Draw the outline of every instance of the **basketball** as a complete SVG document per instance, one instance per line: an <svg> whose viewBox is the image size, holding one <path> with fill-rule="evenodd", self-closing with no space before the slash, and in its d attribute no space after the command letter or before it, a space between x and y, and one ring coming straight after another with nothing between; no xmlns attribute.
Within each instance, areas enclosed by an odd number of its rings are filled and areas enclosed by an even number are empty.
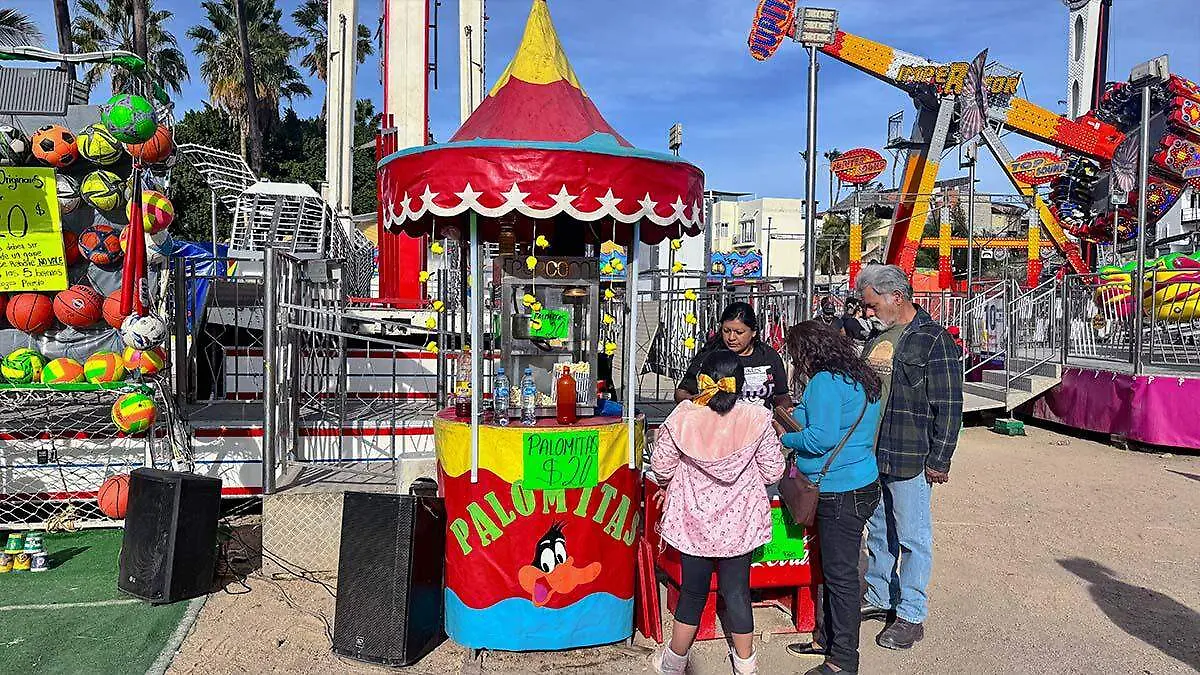
<svg viewBox="0 0 1200 675"><path fill-rule="evenodd" d="M174 208L170 200L163 193L152 190L144 190L142 194L143 224L147 234L156 234L168 228L174 220L175 215ZM126 208L126 217L132 219L132 199Z"/></svg>
<svg viewBox="0 0 1200 675"><path fill-rule="evenodd" d="M130 316L125 319L120 330L123 341L128 346L138 350L147 350L159 345L165 340L167 331L166 323L160 318L153 315L145 316Z"/></svg>
<svg viewBox="0 0 1200 675"><path fill-rule="evenodd" d="M71 213L77 209L81 202L80 184L77 179L71 176L61 174L56 176L56 187L58 203L59 203L60 215L66 215Z"/></svg>
<svg viewBox="0 0 1200 675"><path fill-rule="evenodd" d="M154 110L150 102L140 96L128 94L119 94L113 96L102 108L102 121L118 141L129 144L139 144L148 141L154 134L157 129Z"/></svg>
<svg viewBox="0 0 1200 675"><path fill-rule="evenodd" d="M116 474L105 479L97 493L97 500L99 508L103 514L110 518L119 520L125 518L126 512L130 478L128 474Z"/></svg>
<svg viewBox="0 0 1200 675"><path fill-rule="evenodd" d="M95 353L84 362L84 375L88 382L95 384L117 382L123 380L125 376L125 365L121 355L108 351Z"/></svg>
<svg viewBox="0 0 1200 675"><path fill-rule="evenodd" d="M96 224L84 230L79 236L79 249L83 256L93 263L99 265L112 265L121 259L122 251L118 235L112 225Z"/></svg>
<svg viewBox="0 0 1200 675"><path fill-rule="evenodd" d="M122 156L124 149L122 145L102 123L96 123L85 128L77 137L77 145L80 155L84 158L96 164L106 166L116 163Z"/></svg>
<svg viewBox="0 0 1200 675"><path fill-rule="evenodd" d="M52 124L41 127L32 137L31 144L33 155L42 162L50 166L58 168L67 168L76 162L79 156L75 135L64 126Z"/></svg>
<svg viewBox="0 0 1200 675"><path fill-rule="evenodd" d="M42 370L42 383L47 384L62 384L81 383L85 381L83 365L73 359L66 357L51 360Z"/></svg>
<svg viewBox="0 0 1200 675"><path fill-rule="evenodd" d="M156 406L151 396L138 392L123 394L112 406L112 419L114 423L121 431L131 434L139 434L148 430L155 420L156 412Z"/></svg>
<svg viewBox="0 0 1200 675"><path fill-rule="evenodd" d="M0 166L21 166L26 162L30 149L30 141L20 128L6 124L0 124Z"/></svg>
<svg viewBox="0 0 1200 675"><path fill-rule="evenodd" d="M53 302L50 297L37 293L18 293L10 297L6 310L6 316L9 322L13 327L30 334L38 334L43 332L54 325L54 318Z"/></svg>
<svg viewBox="0 0 1200 675"><path fill-rule="evenodd" d="M129 313L121 313L121 291L119 288L105 298L102 308L102 315L105 321L113 328L119 330L122 326Z"/></svg>
<svg viewBox="0 0 1200 675"><path fill-rule="evenodd" d="M46 364L45 358L35 350L27 348L19 348L5 356L0 362L0 374L9 382L13 384L26 384L41 381L42 371Z"/></svg>
<svg viewBox="0 0 1200 675"><path fill-rule="evenodd" d="M92 326L100 321L102 317L102 311L103 297L96 291L87 285L75 285L57 294L54 301L54 312L59 321L66 325L81 328Z"/></svg>
<svg viewBox="0 0 1200 675"><path fill-rule="evenodd" d="M156 347L146 351L136 350L131 347L127 347L123 354L123 358L130 372L136 371L143 375L152 375L160 371L166 365L166 351L161 347Z"/></svg>
<svg viewBox="0 0 1200 675"><path fill-rule="evenodd" d="M126 145L129 154L144 163L153 164L166 160L172 153L174 149L173 139L170 129L163 125L159 125L150 138L143 143Z"/></svg>
<svg viewBox="0 0 1200 675"><path fill-rule="evenodd" d="M73 266L82 260L83 256L78 245L78 236L75 232L67 230L63 230L63 239L64 261L67 266Z"/></svg>
<svg viewBox="0 0 1200 675"><path fill-rule="evenodd" d="M84 200L97 209L110 212L115 211L122 205L126 197L124 188L120 177L115 173L105 170L97 170L87 174L84 178L81 187L81 193Z"/></svg>

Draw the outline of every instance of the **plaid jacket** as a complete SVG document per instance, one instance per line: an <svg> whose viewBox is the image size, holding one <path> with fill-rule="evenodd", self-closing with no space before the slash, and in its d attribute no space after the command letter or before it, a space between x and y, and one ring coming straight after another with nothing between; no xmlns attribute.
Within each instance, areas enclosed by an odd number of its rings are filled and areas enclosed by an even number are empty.
<svg viewBox="0 0 1200 675"><path fill-rule="evenodd" d="M901 335L896 346L889 399L882 419L877 448L880 473L904 479L922 474L926 466L939 471L948 471L961 427L962 413L962 381L961 350L946 329L935 322L923 308L918 307L916 317Z"/></svg>

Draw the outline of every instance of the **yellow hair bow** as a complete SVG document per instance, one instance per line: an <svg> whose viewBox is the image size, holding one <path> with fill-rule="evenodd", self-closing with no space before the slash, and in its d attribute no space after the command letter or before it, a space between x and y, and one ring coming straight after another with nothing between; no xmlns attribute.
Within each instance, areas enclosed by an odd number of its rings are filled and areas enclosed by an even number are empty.
<svg viewBox="0 0 1200 675"><path fill-rule="evenodd" d="M736 381L734 377L726 377L716 381L706 374L701 373L697 378L697 383L701 393L692 400L697 404L706 406L712 398L718 391L728 393L736 393Z"/></svg>

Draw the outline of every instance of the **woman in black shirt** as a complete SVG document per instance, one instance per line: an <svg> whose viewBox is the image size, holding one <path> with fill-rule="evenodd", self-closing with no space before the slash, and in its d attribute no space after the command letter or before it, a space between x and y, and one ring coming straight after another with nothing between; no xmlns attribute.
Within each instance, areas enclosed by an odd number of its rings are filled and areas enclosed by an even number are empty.
<svg viewBox="0 0 1200 675"><path fill-rule="evenodd" d="M719 334L711 339L690 364L675 393L676 402L691 399L699 393L696 378L705 356L718 349L727 349L739 355L745 372L745 384L741 394L743 399L759 403L769 408L779 405L790 406L788 380L783 362L778 353L759 338L759 327L754 309L748 303L736 302L729 305L721 316Z"/></svg>

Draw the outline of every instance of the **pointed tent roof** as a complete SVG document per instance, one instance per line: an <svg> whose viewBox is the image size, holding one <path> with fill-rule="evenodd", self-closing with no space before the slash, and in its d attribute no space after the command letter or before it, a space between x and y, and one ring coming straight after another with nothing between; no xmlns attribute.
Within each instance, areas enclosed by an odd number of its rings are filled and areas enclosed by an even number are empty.
<svg viewBox="0 0 1200 675"><path fill-rule="evenodd" d="M588 222L612 220L612 228L600 227L601 238L629 244L633 223L642 221L641 239L648 243L699 233L703 220L703 174L697 167L669 154L637 150L609 124L583 89L556 33L545 0L534 0L518 51L484 101L447 143L399 151L379 161L386 226L417 236L431 233L435 216L440 226L457 224L471 212L481 217L483 238L493 240L498 230L490 219L517 213L519 237L531 233L536 219L538 233L550 235L563 219Z"/></svg>
<svg viewBox="0 0 1200 675"><path fill-rule="evenodd" d="M598 134L609 138L599 140L614 142L623 147L632 147L604 118L583 89L554 28L545 0L535 0L521 42L515 55L487 97L452 138L451 142L481 139L498 139L516 141L544 141L578 143Z"/></svg>

